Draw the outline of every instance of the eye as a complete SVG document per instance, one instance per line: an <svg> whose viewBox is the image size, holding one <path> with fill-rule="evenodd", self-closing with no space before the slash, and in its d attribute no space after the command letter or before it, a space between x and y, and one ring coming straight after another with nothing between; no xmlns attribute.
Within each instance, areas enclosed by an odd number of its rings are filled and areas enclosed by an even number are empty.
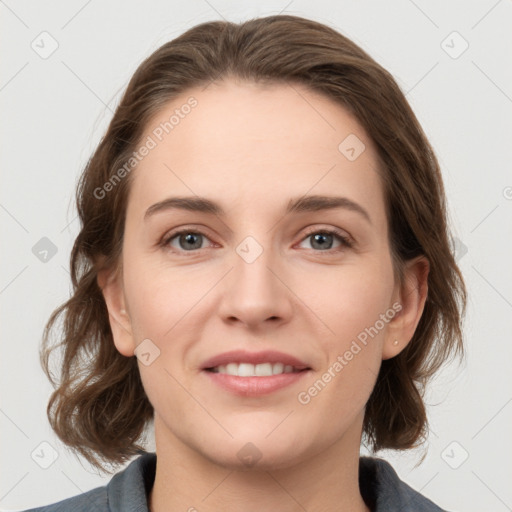
<svg viewBox="0 0 512 512"><path fill-rule="evenodd" d="M302 242L309 239L311 240L311 245L312 249L316 249L321 252L332 251L338 251L342 248L350 248L354 245L349 238L341 231L333 228L323 229L313 228L315 229L309 231L305 238L303 238ZM339 244L337 247L333 248L333 243L337 240Z"/></svg>
<svg viewBox="0 0 512 512"><path fill-rule="evenodd" d="M173 233L163 239L161 243L162 247L169 247L178 252L182 251L187 252L202 249L202 244L205 239L209 240L206 235L198 231L187 229L183 229Z"/></svg>
<svg viewBox="0 0 512 512"><path fill-rule="evenodd" d="M302 240L301 243L309 239L311 240L311 248L317 252L328 252L330 253L339 251L345 248L349 248L353 247L353 241L341 231L334 228L323 229L313 228L306 235ZM205 248L202 243L209 238L205 234L199 231L185 228L172 233L165 237L160 243L163 248L169 248L175 252L193 252ZM338 246L333 248L333 245L337 240Z"/></svg>

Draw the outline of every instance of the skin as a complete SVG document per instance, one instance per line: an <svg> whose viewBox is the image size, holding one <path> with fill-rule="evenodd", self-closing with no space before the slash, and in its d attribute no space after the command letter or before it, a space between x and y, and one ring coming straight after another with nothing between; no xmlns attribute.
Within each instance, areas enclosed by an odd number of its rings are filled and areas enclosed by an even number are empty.
<svg viewBox="0 0 512 512"><path fill-rule="evenodd" d="M383 191L375 146L354 117L345 108L304 87L285 85L264 86L228 79L204 89L191 89L165 106L146 127L145 138L193 95L199 104L136 166L127 209L121 271L106 269L97 276L108 307L115 346L127 358L144 339L150 339L161 353L148 367L138 361L144 388L155 410L156 476L149 504L153 512L186 510L227 511L368 510L358 490L358 463L364 408L374 385L382 360L396 356L409 343L422 313L427 292L428 261L421 257L407 263L405 283L395 281L390 253ZM207 358L240 347L250 351L272 349L295 355L314 369L302 381L265 396L251 397L236 396L214 385L199 368ZM371 326L398 301L402 309L307 405L300 404L296 396L318 380L366 327ZM310 195L343 195L367 210L371 223L355 211L343 209L283 214L290 199ZM169 196L205 196L219 203L226 211L225 217L176 209L163 211L143 220L147 208ZM193 252L177 235L166 249L157 243L180 226L204 233ZM352 248L344 247L334 236L319 247L306 229L317 227L313 234L328 228L338 228L355 242ZM364 142L366 149L355 161L349 161L337 147L351 133ZM264 251L254 262L248 263L235 251L246 236L252 236ZM236 453L250 441L262 457L250 468Z"/></svg>

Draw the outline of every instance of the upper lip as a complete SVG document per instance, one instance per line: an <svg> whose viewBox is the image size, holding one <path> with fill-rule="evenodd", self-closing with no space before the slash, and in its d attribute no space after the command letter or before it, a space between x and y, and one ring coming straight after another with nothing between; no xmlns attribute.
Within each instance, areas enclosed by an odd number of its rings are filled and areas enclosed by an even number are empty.
<svg viewBox="0 0 512 512"><path fill-rule="evenodd" d="M262 363L282 363L285 365L290 365L299 370L311 368L307 364L296 357L278 351L270 350L255 352L250 352L243 350L235 350L223 353L222 353L212 357L202 363L201 369L213 368L221 365L225 365L229 363L250 363L255 365Z"/></svg>

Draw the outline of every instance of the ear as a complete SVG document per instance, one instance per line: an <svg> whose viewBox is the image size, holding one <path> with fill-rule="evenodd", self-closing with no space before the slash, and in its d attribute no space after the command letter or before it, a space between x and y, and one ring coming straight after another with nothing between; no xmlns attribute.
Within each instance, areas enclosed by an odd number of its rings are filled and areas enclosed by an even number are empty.
<svg viewBox="0 0 512 512"><path fill-rule="evenodd" d="M389 323L382 351L382 359L389 359L399 354L408 344L411 340L422 315L428 292L428 276L430 268L429 262L424 255L405 262L404 279L402 284L398 283L394 294L395 302L400 304L401 308ZM394 306L393 310L399 309Z"/></svg>
<svg viewBox="0 0 512 512"><path fill-rule="evenodd" d="M122 271L119 266L115 269L103 269L98 271L97 278L98 284L102 291L109 315L109 320L115 346L122 355L129 357L134 355L135 345L132 334L132 329L129 314L127 311L122 280Z"/></svg>

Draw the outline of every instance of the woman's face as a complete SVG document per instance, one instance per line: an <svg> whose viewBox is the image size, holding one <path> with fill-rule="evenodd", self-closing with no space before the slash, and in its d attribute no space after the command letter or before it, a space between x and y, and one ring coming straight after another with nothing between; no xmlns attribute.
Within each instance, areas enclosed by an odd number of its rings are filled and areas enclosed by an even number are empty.
<svg viewBox="0 0 512 512"><path fill-rule="evenodd" d="M263 86L229 81L192 90L167 105L148 125L141 143L150 149L139 152L140 161L134 171L127 211L122 259L123 270L113 295L105 289L116 346L125 356L137 355L144 388L154 408L157 442L184 445L212 461L231 467L254 463L283 468L341 444L359 445L364 408L376 380L382 359L397 355L412 335L413 327L404 328L401 290L394 280L382 183L378 174L376 150L369 137L348 111L325 97L296 85ZM199 208L207 199L216 208ZM173 198L188 198L187 202L169 202ZM293 373L282 373L291 364Z"/></svg>

